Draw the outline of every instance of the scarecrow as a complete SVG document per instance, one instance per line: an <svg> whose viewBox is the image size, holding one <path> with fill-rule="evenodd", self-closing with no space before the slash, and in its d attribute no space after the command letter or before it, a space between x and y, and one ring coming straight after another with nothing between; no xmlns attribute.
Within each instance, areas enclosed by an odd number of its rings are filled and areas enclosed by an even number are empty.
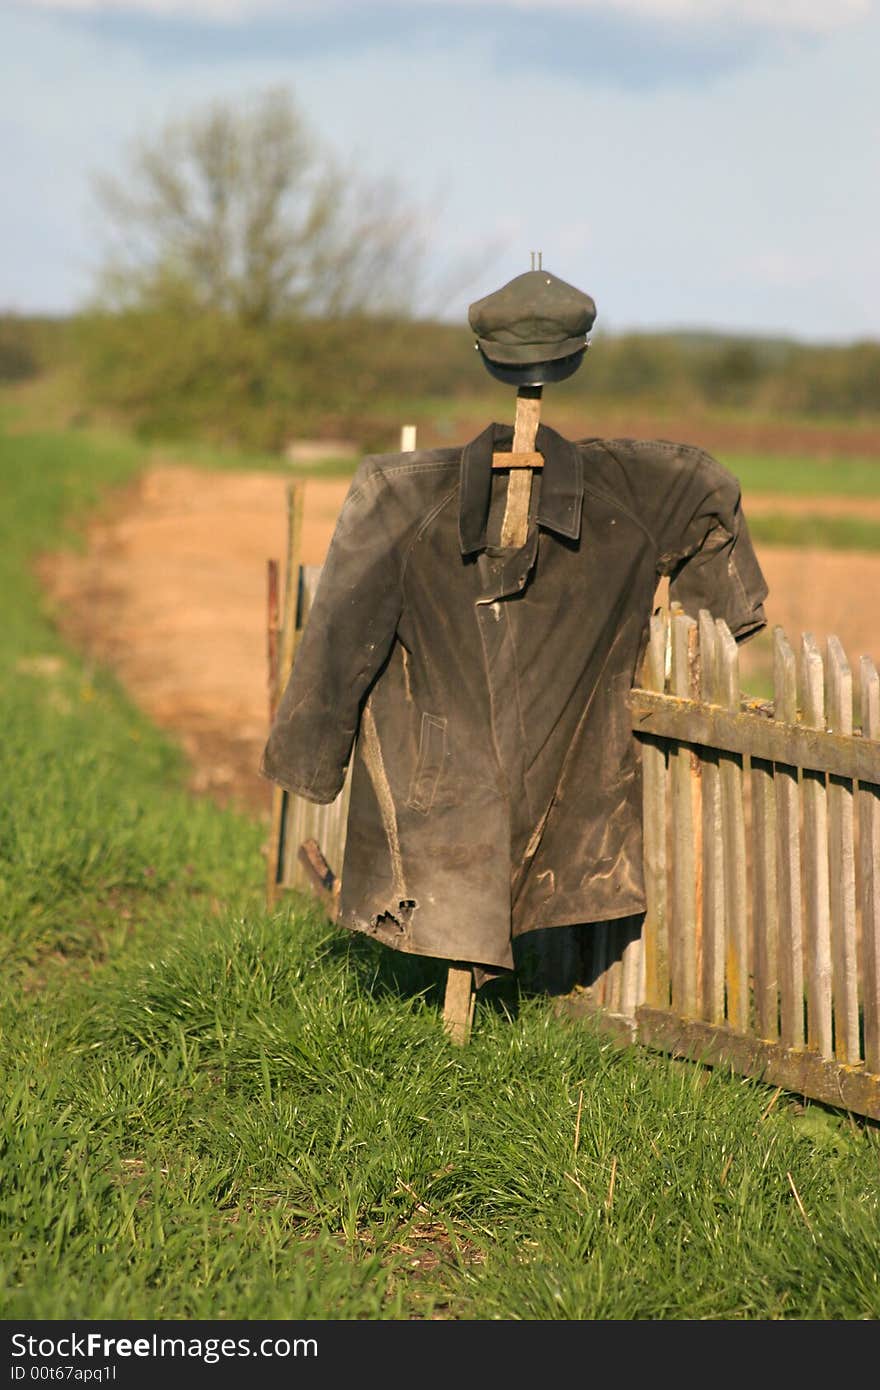
<svg viewBox="0 0 880 1390"><path fill-rule="evenodd" d="M694 616L705 607L742 642L763 628L766 586L749 538L736 478L701 448L662 440L566 438L538 420L542 387L571 375L583 361L597 310L591 297L537 266L470 306L469 319L482 360L492 376L518 387L516 426L493 422L465 446L368 456L361 462L338 520L307 624L263 754L261 772L293 794L328 803L339 794L351 756L355 761L337 922L402 951L471 964L477 983L514 967L513 942L530 931L634 916L644 911L639 754L630 726L628 696L643 657L658 581L668 577L670 598Z"/></svg>

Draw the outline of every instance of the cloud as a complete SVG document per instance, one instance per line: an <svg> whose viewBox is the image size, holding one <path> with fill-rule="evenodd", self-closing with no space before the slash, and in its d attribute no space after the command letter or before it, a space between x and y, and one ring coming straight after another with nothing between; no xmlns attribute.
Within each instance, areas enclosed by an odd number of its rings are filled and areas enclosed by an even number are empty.
<svg viewBox="0 0 880 1390"><path fill-rule="evenodd" d="M428 14L491 9L519 14L581 16L598 15L606 19L644 20L704 29L716 25L743 25L779 33L818 34L832 32L869 15L875 7L875 0L771 0L408 0L407 8L418 5ZM19 8L96 16L126 14L216 24L258 22L263 19L314 19L365 11L368 7L360 0L19 0ZM388 9L382 4L368 8Z"/></svg>

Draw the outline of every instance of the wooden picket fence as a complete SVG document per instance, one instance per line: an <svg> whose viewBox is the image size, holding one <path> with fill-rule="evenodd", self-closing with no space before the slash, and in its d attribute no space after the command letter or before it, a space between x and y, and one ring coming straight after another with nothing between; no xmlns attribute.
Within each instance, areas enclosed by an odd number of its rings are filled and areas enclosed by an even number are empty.
<svg viewBox="0 0 880 1390"><path fill-rule="evenodd" d="M698 624L679 611L654 617L641 685L631 695L633 730L642 745L647 912L641 935L641 999L634 1009L603 992L601 1004L643 1042L756 1076L802 1094L880 1119L880 682L872 660L860 659L860 728L854 728L852 673L838 638L828 637L824 662L813 636L803 635L798 659L782 629L774 630L774 700L765 704L741 698L737 647L726 625L702 611Z"/></svg>
<svg viewBox="0 0 880 1390"><path fill-rule="evenodd" d="M569 1013L589 1013L599 1024L631 1040L750 1075L804 1095L880 1120L880 684L873 661L863 656L859 667L859 728L854 728L852 674L839 640L829 636L824 660L811 634L804 634L797 657L781 628L774 631L774 701L743 700L740 690L738 648L725 624L702 611L697 622L674 608L654 615L640 684L631 692L632 728L642 748L646 917L589 926L589 976L562 1001ZM330 865L322 895L332 905L343 860L349 793L348 778L336 802L322 807L276 789L266 886L270 902L283 888L320 889L320 866ZM278 570L270 563L269 608L270 715L292 660L320 575L320 567L294 564L302 499L296 483L289 490L291 540L284 612L279 621ZM572 954L572 935L558 928L556 953Z"/></svg>

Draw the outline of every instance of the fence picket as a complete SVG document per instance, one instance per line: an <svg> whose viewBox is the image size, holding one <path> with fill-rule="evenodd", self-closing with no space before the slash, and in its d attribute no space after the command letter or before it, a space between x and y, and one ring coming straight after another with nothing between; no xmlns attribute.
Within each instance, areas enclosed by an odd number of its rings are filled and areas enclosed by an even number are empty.
<svg viewBox="0 0 880 1390"><path fill-rule="evenodd" d="M880 786L859 783L859 827L864 1035L864 1054L866 1069L880 1075ZM869 657L863 656L860 665L861 709L861 735L867 739L880 740L880 680L875 666Z"/></svg>
<svg viewBox="0 0 880 1390"><path fill-rule="evenodd" d="M622 937L622 964L620 1010L626 1017L633 1018L637 1007L641 1000L643 947L641 922L639 917L625 919L620 925Z"/></svg>
<svg viewBox="0 0 880 1390"><path fill-rule="evenodd" d="M780 1034L782 1043L791 1048L802 1048L805 1038L799 791L797 767L776 763L775 768L777 859L778 968L780 1007ZM797 676L795 656L783 630L778 626L774 631L774 672L775 718L791 726L797 723Z"/></svg>
<svg viewBox="0 0 880 1390"><path fill-rule="evenodd" d="M835 1054L840 1062L854 1064L860 1060L856 946L856 902L854 836L854 783L850 780L829 774L828 786L830 909L832 956L832 986ZM836 636L829 636L827 643L826 672L827 676L827 724L831 731L852 736L853 728L851 671L842 646Z"/></svg>
<svg viewBox="0 0 880 1390"><path fill-rule="evenodd" d="M705 748L702 752L702 911L701 1018L718 1025L724 1021L724 880L720 769L717 751ZM715 622L708 610L700 610L699 617L700 656L700 692L702 700L714 704L719 703L717 680L717 642Z"/></svg>
<svg viewBox="0 0 880 1390"><path fill-rule="evenodd" d="M642 745L644 866L647 907L644 928L644 990L646 1001L655 1007L666 1008L669 1002L669 948L666 827L667 821L667 744L647 739ZM665 690L666 618L662 613L651 617L643 680L646 688L659 692Z"/></svg>
<svg viewBox="0 0 880 1390"><path fill-rule="evenodd" d="M749 1001L745 831L743 799L743 757L726 752L719 755L720 770L725 899L727 1020L736 1030L745 1031L749 1020ZM729 710L738 711L740 707L739 662L736 643L726 624L720 619L716 621L719 702Z"/></svg>
<svg viewBox="0 0 880 1390"><path fill-rule="evenodd" d="M696 967L697 896L692 754L688 745L678 743L670 751L671 895L672 901L670 942L672 1001L673 1008L687 1018L697 1013ZM691 634L696 630L694 620L682 613L675 613L671 623L671 664L670 689L673 694L684 697L691 695Z"/></svg>
<svg viewBox="0 0 880 1390"><path fill-rule="evenodd" d="M815 1048L824 1059L833 1056L832 1041L830 911L826 774L804 769L802 775L804 823L804 885L807 933L807 1032L809 1045ZM822 659L812 635L805 633L802 642L802 652L804 723L813 728L824 729L824 692Z"/></svg>
<svg viewBox="0 0 880 1390"><path fill-rule="evenodd" d="M752 834L753 871L752 876L753 962L753 989L757 1028L761 1038L774 1041L778 1036L777 940L778 936L776 834L776 802L773 763L753 758L751 762Z"/></svg>

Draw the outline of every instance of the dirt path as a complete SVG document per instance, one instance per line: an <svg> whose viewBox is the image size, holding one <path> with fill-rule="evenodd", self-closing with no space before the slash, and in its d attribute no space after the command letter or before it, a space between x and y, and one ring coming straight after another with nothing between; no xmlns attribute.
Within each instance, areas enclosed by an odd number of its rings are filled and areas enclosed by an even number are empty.
<svg viewBox="0 0 880 1390"><path fill-rule="evenodd" d="M267 728L266 649L266 561L284 556L286 479L276 474L213 472L181 466L153 468L89 528L86 553L55 555L41 569L63 631L97 660L115 670L134 699L160 726L177 734L192 764L192 788L266 815L270 789L256 771ZM880 660L880 555L761 547L759 553L771 592L767 607L770 624L780 623L793 639L806 628L822 641L828 632L837 632L853 664L865 652ZM321 564L348 486L346 481L306 481L303 562ZM880 501L837 499L804 499L803 511L835 510L880 516ZM756 642L746 668L758 669L767 655ZM764 497L752 509L768 510Z"/></svg>

